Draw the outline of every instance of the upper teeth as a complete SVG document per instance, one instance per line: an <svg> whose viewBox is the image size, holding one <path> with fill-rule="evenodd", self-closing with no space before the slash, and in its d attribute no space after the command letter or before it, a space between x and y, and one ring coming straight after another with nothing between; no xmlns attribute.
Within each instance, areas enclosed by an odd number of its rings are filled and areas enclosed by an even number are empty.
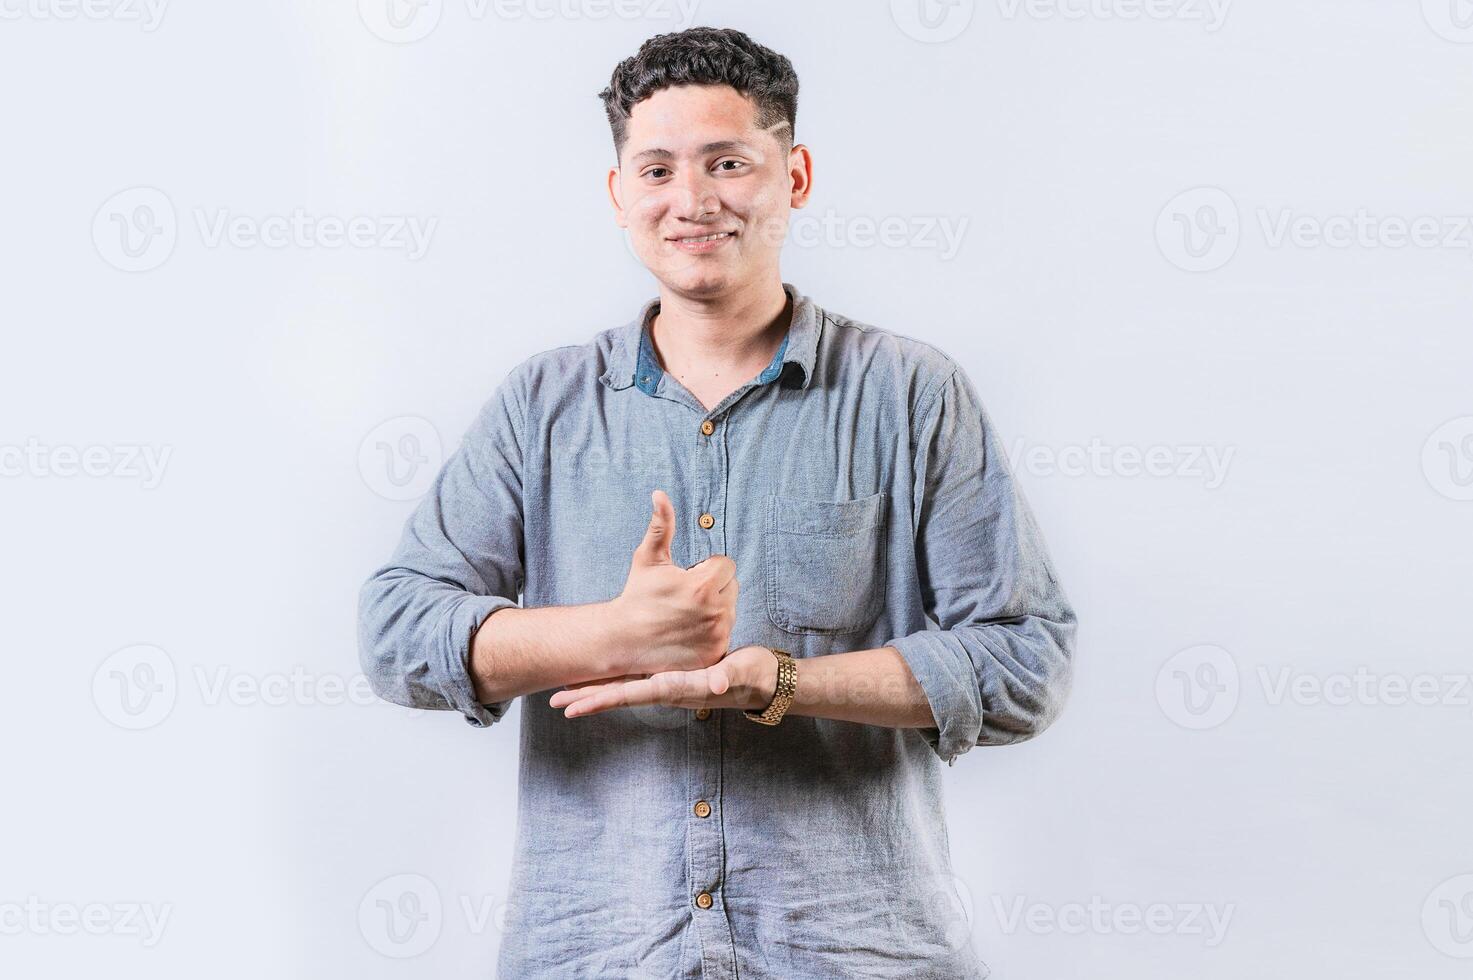
<svg viewBox="0 0 1473 980"><path fill-rule="evenodd" d="M681 238L681 242L694 243L710 241L726 237L732 233L729 232L715 234L701 237L685 238Z"/></svg>

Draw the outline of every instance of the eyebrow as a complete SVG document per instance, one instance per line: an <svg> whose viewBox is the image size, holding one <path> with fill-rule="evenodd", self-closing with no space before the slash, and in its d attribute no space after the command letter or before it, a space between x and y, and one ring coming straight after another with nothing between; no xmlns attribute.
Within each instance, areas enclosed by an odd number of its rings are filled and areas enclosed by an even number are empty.
<svg viewBox="0 0 1473 980"><path fill-rule="evenodd" d="M718 152L734 150L742 150L750 152L752 148L748 143L737 140L724 140L705 144L698 149L698 154L703 155ZM660 160L675 159L675 154L669 150L661 148L650 148L642 151L631 158L631 163L638 163L648 160Z"/></svg>

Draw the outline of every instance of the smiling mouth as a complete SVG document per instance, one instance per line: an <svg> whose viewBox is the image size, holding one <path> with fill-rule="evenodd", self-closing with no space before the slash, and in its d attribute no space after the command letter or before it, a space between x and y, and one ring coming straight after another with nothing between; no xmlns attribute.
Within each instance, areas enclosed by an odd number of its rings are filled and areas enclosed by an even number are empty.
<svg viewBox="0 0 1473 980"><path fill-rule="evenodd" d="M671 240L680 244L697 244L721 240L735 235L735 232L728 231L709 235L677 238Z"/></svg>

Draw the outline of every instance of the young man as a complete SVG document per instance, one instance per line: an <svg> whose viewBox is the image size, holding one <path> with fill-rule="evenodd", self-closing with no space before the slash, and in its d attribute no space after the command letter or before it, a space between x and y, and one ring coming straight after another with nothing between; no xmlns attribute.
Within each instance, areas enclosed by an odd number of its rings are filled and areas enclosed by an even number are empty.
<svg viewBox="0 0 1473 980"><path fill-rule="evenodd" d="M361 596L361 660L379 695L400 705L460 711L473 726L490 726L522 697L518 835L499 969L501 977L982 978L951 876L940 767L975 745L1017 742L1039 733L1057 714L1068 686L1076 620L974 387L959 365L933 346L826 311L779 277L779 253L790 210L809 200L811 152L793 142L798 81L788 60L736 31L701 28L653 38L617 67L604 98L618 160L607 176L614 213L660 290L628 324L524 360L500 385L409 521L395 555L367 581Z"/></svg>

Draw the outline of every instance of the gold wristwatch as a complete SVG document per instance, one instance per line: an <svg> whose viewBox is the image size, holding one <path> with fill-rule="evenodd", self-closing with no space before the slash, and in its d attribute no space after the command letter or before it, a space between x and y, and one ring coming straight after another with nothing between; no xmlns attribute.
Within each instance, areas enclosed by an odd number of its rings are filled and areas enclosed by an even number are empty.
<svg viewBox="0 0 1473 980"><path fill-rule="evenodd" d="M744 715L752 721L769 726L778 724L781 720L791 704L796 690L797 676L796 663L788 652L769 647L778 662L778 675L774 697L762 712L744 710Z"/></svg>

